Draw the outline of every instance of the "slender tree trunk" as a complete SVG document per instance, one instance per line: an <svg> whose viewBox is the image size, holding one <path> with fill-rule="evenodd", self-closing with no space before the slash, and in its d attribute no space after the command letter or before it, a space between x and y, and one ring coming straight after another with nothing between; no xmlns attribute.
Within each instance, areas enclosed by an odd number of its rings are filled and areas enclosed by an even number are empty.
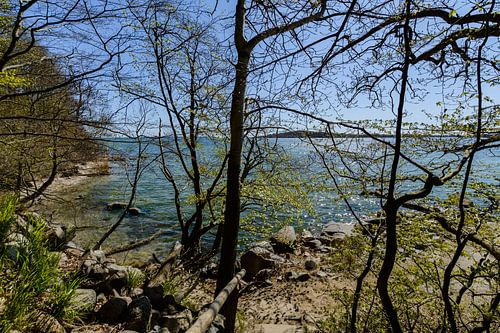
<svg viewBox="0 0 500 333"><path fill-rule="evenodd" d="M243 126L245 95L247 80L250 52L245 50L243 51L239 50L238 55L238 62L236 66L236 76L234 88L232 95L232 101L230 117L231 139L228 163L227 180L226 208L224 218L223 235L221 253L216 290L217 295L233 277L235 273L236 249L238 237L240 218L240 181L241 159L243 136ZM237 304L237 290L228 299L221 312L226 317L225 327L228 332L234 332Z"/></svg>
<svg viewBox="0 0 500 333"><path fill-rule="evenodd" d="M393 333L398 333L402 331L397 312L392 302L388 289L389 280L396 260L397 248L397 229L396 222L399 205L395 198L397 175L401 150L403 116L410 61L410 53L411 49L410 42L410 24L409 26L411 2L407 0L405 12L406 17L404 27L404 61L402 70L401 83L398 106L396 124L394 156L391 168L387 200L383 208L386 216L386 243L383 263L378 276L377 283L377 288L381 301L383 307Z"/></svg>

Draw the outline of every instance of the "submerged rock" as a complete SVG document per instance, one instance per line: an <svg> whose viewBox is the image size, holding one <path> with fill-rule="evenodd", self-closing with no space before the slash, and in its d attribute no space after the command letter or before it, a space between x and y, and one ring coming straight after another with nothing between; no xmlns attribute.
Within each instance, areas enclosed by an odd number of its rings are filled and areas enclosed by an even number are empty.
<svg viewBox="0 0 500 333"><path fill-rule="evenodd" d="M111 211L113 210L117 210L124 209L128 206L128 204L124 202L112 202L107 204L107 209Z"/></svg>
<svg viewBox="0 0 500 333"><path fill-rule="evenodd" d="M126 211L131 215L137 215L141 214L142 211L138 208L136 207L131 207Z"/></svg>

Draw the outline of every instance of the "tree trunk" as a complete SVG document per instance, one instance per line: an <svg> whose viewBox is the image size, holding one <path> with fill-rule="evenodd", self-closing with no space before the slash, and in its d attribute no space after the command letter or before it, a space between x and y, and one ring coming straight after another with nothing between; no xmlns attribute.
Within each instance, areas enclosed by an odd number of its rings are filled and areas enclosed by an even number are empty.
<svg viewBox="0 0 500 333"><path fill-rule="evenodd" d="M236 75L235 84L232 95L232 101L230 117L231 141L228 161L227 182L226 205L224 220L223 235L216 291L217 295L233 277L235 273L236 249L238 237L240 218L240 181L241 159L243 136L243 124L245 96L250 52L238 51L238 62L236 66ZM233 332L235 323L237 304L237 294L234 292L228 299L221 312L226 318L225 325L227 332Z"/></svg>

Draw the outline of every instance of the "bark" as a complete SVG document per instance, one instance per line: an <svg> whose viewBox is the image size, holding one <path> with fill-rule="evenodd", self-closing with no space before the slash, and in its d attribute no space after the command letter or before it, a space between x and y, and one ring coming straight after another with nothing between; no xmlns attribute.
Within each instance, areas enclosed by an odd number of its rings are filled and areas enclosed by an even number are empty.
<svg viewBox="0 0 500 333"><path fill-rule="evenodd" d="M411 2L407 0L406 3L404 31L404 61L401 79L401 84L397 114L396 132L394 156L391 168L387 200L383 208L386 215L386 243L383 263L378 276L377 283L377 287L381 302L390 325L393 332L402 332L397 312L392 302L388 289L389 280L396 260L397 248L397 235L396 220L398 211L400 206L395 197L395 189L401 148L403 116L410 61L410 28L409 23Z"/></svg>

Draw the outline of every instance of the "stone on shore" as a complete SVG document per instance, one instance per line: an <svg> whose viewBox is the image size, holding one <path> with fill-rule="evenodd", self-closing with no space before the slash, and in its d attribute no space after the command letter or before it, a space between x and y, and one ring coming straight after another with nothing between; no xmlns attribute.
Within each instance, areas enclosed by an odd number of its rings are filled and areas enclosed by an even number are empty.
<svg viewBox="0 0 500 333"><path fill-rule="evenodd" d="M293 252L295 243L297 238L294 227L292 226L285 226L276 233L271 239L273 246L274 250L278 253L282 253Z"/></svg>
<svg viewBox="0 0 500 333"><path fill-rule="evenodd" d="M136 331L140 333L145 333L149 330L152 310L151 304L148 298L144 296L142 296L133 300L130 304L128 308L127 315L127 320L126 329Z"/></svg>
<svg viewBox="0 0 500 333"><path fill-rule="evenodd" d="M132 301L132 299L128 297L114 297L110 299L110 300L103 304L97 313L97 316L100 321L104 323L110 323L110 324L122 322L126 319L127 312L128 306Z"/></svg>
<svg viewBox="0 0 500 333"><path fill-rule="evenodd" d="M91 289L76 289L70 301L71 305L70 304L71 309L80 312L90 312L95 308L97 300L97 295L95 290Z"/></svg>
<svg viewBox="0 0 500 333"><path fill-rule="evenodd" d="M271 269L285 262L285 259L261 247L256 247L249 250L242 255L241 260L241 267L246 270L245 280L253 279L257 274L260 270L267 269Z"/></svg>

